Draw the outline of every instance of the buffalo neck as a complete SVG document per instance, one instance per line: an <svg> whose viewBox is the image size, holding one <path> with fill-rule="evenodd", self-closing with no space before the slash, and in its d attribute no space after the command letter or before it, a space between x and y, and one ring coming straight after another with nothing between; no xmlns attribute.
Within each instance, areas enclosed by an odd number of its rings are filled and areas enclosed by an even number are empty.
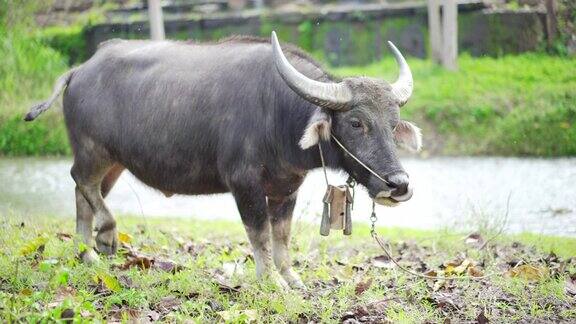
<svg viewBox="0 0 576 324"><path fill-rule="evenodd" d="M309 121L316 109L314 105L303 100L298 97L292 101L298 104L290 104L277 110L276 120L281 127L279 127L279 133L281 146L276 148L280 159L287 162L296 169L303 170L310 170L322 167L322 162L318 145L313 146L306 149L300 147L299 142L305 131ZM321 143L326 166L333 169L339 169L343 166L341 162L342 158L341 153L331 140L322 140Z"/></svg>

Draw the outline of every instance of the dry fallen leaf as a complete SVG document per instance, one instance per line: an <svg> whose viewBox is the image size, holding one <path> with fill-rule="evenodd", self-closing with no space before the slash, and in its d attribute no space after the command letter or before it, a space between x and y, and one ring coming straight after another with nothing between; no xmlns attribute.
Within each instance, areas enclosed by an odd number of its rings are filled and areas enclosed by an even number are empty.
<svg viewBox="0 0 576 324"><path fill-rule="evenodd" d="M480 324L485 324L489 323L489 321L487 317L485 315L484 310L481 310L481 311L478 315L476 319L477 323Z"/></svg>
<svg viewBox="0 0 576 324"><path fill-rule="evenodd" d="M224 262L222 266L222 270L224 274L228 277L232 277L235 275L243 275L244 273L244 269L243 265L239 262Z"/></svg>
<svg viewBox="0 0 576 324"><path fill-rule="evenodd" d="M457 275L461 275L467 273L470 268L474 268L476 264L477 263L473 260L468 258L466 258L462 260L456 260L444 263L444 274L447 276Z"/></svg>
<svg viewBox="0 0 576 324"><path fill-rule="evenodd" d="M167 296L162 298L160 302L155 306L155 310L161 313L161 314L165 314L178 309L182 302L176 297L174 296Z"/></svg>
<svg viewBox="0 0 576 324"><path fill-rule="evenodd" d="M160 319L161 315L161 314L155 311L150 311L146 313L147 321L148 322L156 322Z"/></svg>
<svg viewBox="0 0 576 324"><path fill-rule="evenodd" d="M380 255L375 257L371 260L373 266L379 268L385 268L390 269L395 267L395 265L388 256L384 255Z"/></svg>
<svg viewBox="0 0 576 324"><path fill-rule="evenodd" d="M118 232L118 240L122 243L129 244L132 240L133 239L131 235L126 233L120 232Z"/></svg>
<svg viewBox="0 0 576 324"><path fill-rule="evenodd" d="M482 277L484 274L481 270L474 266L472 266L467 269L467 271L468 275L474 277Z"/></svg>
<svg viewBox="0 0 576 324"><path fill-rule="evenodd" d="M345 324L352 323L358 323L357 319L356 318L356 314L352 311L347 311L341 316L340 321L342 323L347 323Z"/></svg>
<svg viewBox="0 0 576 324"><path fill-rule="evenodd" d="M509 270L507 273L508 276L513 277L521 278L523 279L532 281L541 280L549 276L549 270L547 267L530 265L525 264Z"/></svg>
<svg viewBox="0 0 576 324"><path fill-rule="evenodd" d="M67 241L71 241L73 237L71 234L61 232L56 234L56 237L62 241L66 242Z"/></svg>
<svg viewBox="0 0 576 324"><path fill-rule="evenodd" d="M434 292L431 296L431 300L438 308L443 309L452 309L457 310L463 308L463 302L459 298L458 294L454 293L440 292Z"/></svg>
<svg viewBox="0 0 576 324"><path fill-rule="evenodd" d="M106 319L106 323L121 323L128 322L133 323L138 323L140 318L140 311L136 309L130 308L123 306L121 307L117 305L113 305L108 312Z"/></svg>
<svg viewBox="0 0 576 324"><path fill-rule="evenodd" d="M466 272L469 266L471 266L473 262L469 259L464 259L461 264L454 268L454 273L458 275L460 275Z"/></svg>
<svg viewBox="0 0 576 324"><path fill-rule="evenodd" d="M482 236L478 233L470 233L465 239L465 243L469 245L476 246L481 246L484 242L484 240Z"/></svg>
<svg viewBox="0 0 576 324"><path fill-rule="evenodd" d="M126 270L134 266L136 266L141 269L148 269L151 267L153 260L147 256L138 254L139 255L134 255L128 256L126 262L120 266L118 267L122 270Z"/></svg>
<svg viewBox="0 0 576 324"><path fill-rule="evenodd" d="M48 240L48 238L45 234L40 236L26 242L20 249L19 251L20 255L25 256L32 254L37 252L42 253L46 244Z"/></svg>
<svg viewBox="0 0 576 324"><path fill-rule="evenodd" d="M196 256L205 250L206 246L205 244L197 243L192 241L188 241L180 245L180 250L187 253L191 254L192 256Z"/></svg>
<svg viewBox="0 0 576 324"><path fill-rule="evenodd" d="M20 291L20 294L24 296L28 296L32 295L33 291L32 290L28 288L24 288L24 289Z"/></svg>
<svg viewBox="0 0 576 324"><path fill-rule="evenodd" d="M180 271L184 269L184 267L170 260L152 260L153 269L154 268L156 268L162 270L166 272L175 273Z"/></svg>
<svg viewBox="0 0 576 324"><path fill-rule="evenodd" d="M125 275L119 275L117 279L121 286L128 289L134 289L139 287L135 286L131 278Z"/></svg>
<svg viewBox="0 0 576 324"><path fill-rule="evenodd" d="M86 318L88 318L92 316L91 312L87 310L81 310L80 313L81 317Z"/></svg>
<svg viewBox="0 0 576 324"><path fill-rule="evenodd" d="M438 277L438 273L434 270L429 270L425 272L424 275L432 277Z"/></svg>
<svg viewBox="0 0 576 324"><path fill-rule="evenodd" d="M221 275L217 274L214 274L215 280L217 283L221 292L231 293L234 292L239 292L241 287L240 285L234 285L229 282L226 278Z"/></svg>
<svg viewBox="0 0 576 324"><path fill-rule="evenodd" d="M130 268L135 266L141 269L148 269L153 268L172 273L175 273L184 269L184 267L171 260L161 259L157 259L153 256L146 255L141 253L132 247L127 245L126 250L126 260L123 265L116 266L122 270L126 270Z"/></svg>
<svg viewBox="0 0 576 324"><path fill-rule="evenodd" d="M372 284L373 280L373 279L371 276L368 280L364 282L362 281L357 284L355 288L355 293L357 296L362 294L365 291L369 289Z"/></svg>
<svg viewBox="0 0 576 324"><path fill-rule="evenodd" d="M566 279L565 288L566 292L571 295L576 296L576 280L574 280L569 277Z"/></svg>

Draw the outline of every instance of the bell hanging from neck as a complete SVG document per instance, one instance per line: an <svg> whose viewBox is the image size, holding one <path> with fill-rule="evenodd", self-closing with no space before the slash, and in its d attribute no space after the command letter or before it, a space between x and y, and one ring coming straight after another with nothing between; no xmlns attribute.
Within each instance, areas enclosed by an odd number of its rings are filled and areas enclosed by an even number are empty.
<svg viewBox="0 0 576 324"><path fill-rule="evenodd" d="M353 202L353 198L347 185L336 186L328 185L323 201L324 205L320 230L320 234L324 236L328 236L331 229L336 230L343 230L343 235L351 235L352 231L351 210L351 206Z"/></svg>

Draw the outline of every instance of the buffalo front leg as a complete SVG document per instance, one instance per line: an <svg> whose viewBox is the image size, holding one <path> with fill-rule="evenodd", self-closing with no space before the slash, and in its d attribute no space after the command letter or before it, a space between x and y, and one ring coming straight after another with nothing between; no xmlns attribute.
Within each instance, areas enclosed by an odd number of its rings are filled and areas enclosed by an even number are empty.
<svg viewBox="0 0 576 324"><path fill-rule="evenodd" d="M270 224L267 213L266 197L261 187L257 185L244 185L235 185L232 190L235 199L244 225L253 250L254 258L256 269L256 274L259 279L269 279L282 288L288 287L286 281L278 275L278 273L272 268L272 264L270 242Z"/></svg>
<svg viewBox="0 0 576 324"><path fill-rule="evenodd" d="M292 264L289 247L290 242L291 222L296 199L295 194L288 197L276 198L269 198L268 205L270 215L270 219L272 227L272 250L274 263L280 274L288 283L293 288L306 288L299 276L292 268Z"/></svg>

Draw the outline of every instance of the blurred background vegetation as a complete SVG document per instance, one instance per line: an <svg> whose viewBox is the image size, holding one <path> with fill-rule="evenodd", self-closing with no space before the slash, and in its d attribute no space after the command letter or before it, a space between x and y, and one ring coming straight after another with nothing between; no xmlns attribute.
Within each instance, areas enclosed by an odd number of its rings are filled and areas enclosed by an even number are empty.
<svg viewBox="0 0 576 324"><path fill-rule="evenodd" d="M416 86L413 98L402 112L406 118L415 121L424 129L425 149L422 154L475 155L561 156L576 155L576 32L576 3L572 0L559 0L557 4L558 34L551 45L543 38L538 38L538 47L520 53L502 50L506 44L499 44L499 50L483 53L461 51L458 72L448 72L425 58L428 48L423 44L422 53L409 56L409 62L413 70ZM95 31L110 30L110 35L128 38L147 37L147 27L138 23L144 10L136 11L146 1L134 0L52 0L48 1L0 0L0 56L4 60L0 67L0 155L66 155L70 153L60 109L52 109L33 123L24 123L21 118L31 105L47 97L56 78L72 66L77 65L89 58ZM272 29L279 30L282 38L293 42L310 52L337 75L369 75L392 80L396 75L396 66L385 48L373 54L372 40L384 38L381 26L366 20L361 14L354 14L354 37L362 41L345 54L352 60L335 58L325 48L325 38L331 37L329 31L323 34L319 21L308 13L316 6L369 4L371 1L228 1L224 13L216 0L212 7L205 5L197 10L182 12L170 10L194 1L166 1L166 19L170 21L187 21L193 24L204 17L220 17L227 12L237 16L253 12L255 4L265 6L260 15L266 17L258 24L256 33L267 37ZM255 32L227 26L201 34L191 27L169 33L168 37L183 39L213 39L236 33ZM502 1L489 2L489 9L510 12L531 10L538 13L543 7L543 1L535 0ZM270 18L276 9L300 12L302 17L292 29ZM389 30L402 31L413 27L400 18ZM341 30L347 28L347 23L333 22ZM410 37L406 44L416 43ZM394 5L403 1L388 1ZM133 28L141 33L131 33Z"/></svg>

